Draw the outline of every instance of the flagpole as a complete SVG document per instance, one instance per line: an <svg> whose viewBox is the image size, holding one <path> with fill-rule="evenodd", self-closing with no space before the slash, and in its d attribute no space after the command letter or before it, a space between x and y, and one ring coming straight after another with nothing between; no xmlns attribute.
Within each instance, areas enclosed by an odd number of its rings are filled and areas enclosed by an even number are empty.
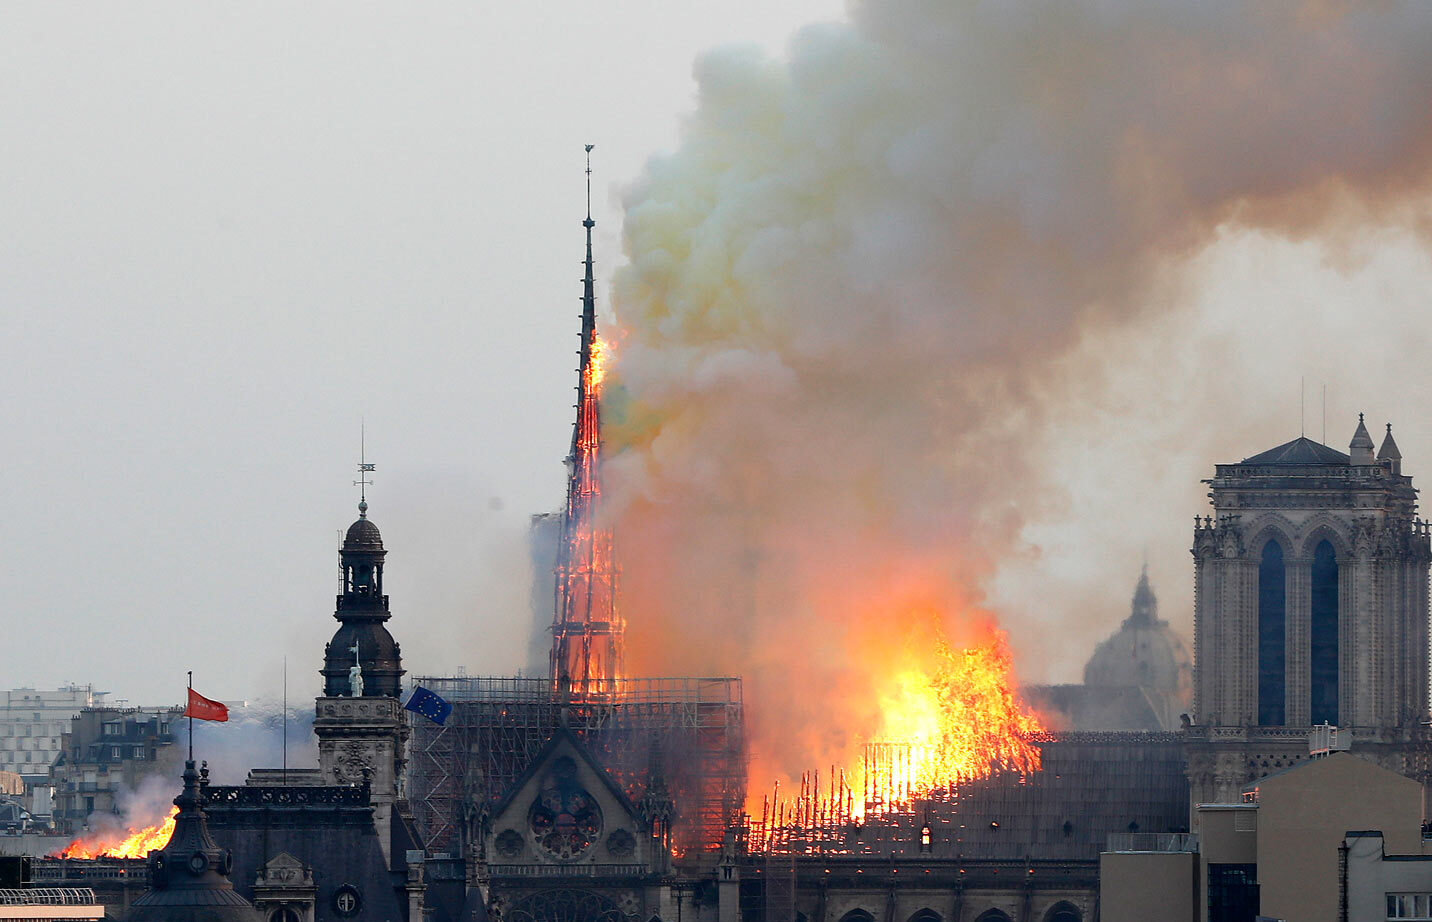
<svg viewBox="0 0 1432 922"><path fill-rule="evenodd" d="M283 754L283 773L282 775L283 783L286 787L287 781L287 723L288 719L287 706L287 658L285 654L283 661Z"/></svg>
<svg viewBox="0 0 1432 922"><path fill-rule="evenodd" d="M188 688L189 694L186 698L186 711L188 711L189 733L189 747L188 760L191 764L194 758L193 749L194 740L193 719L193 714L191 705L192 691L192 669L188 673Z"/></svg>

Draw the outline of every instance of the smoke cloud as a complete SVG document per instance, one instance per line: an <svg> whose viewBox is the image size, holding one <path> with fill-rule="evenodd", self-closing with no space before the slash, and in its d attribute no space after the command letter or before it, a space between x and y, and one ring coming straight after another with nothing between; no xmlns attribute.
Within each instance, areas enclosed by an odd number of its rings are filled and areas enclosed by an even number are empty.
<svg viewBox="0 0 1432 922"><path fill-rule="evenodd" d="M654 158L624 197L627 264L613 281L616 368L604 402L610 490L621 549L631 672L654 674L726 672L745 676L757 775L848 761L861 737L879 730L878 702L894 668L928 655L930 618L960 643L994 623L988 592L1004 561L1029 553L1027 526L1052 504L1049 446L1070 441L1050 438L1052 415L1098 394L1089 371L1113 363L1098 338L1186 305L1188 269L1211 244L1237 231L1337 246L1364 227L1424 223L1432 146L1432 8L1425 4L1093 2L1057 4L874 0L852 6L852 23L812 26L795 35L783 60L744 47L713 51L696 62L698 101L675 152ZM1055 647L1069 639L1052 598L1036 644ZM1136 570L1113 593L1126 599Z"/></svg>
<svg viewBox="0 0 1432 922"><path fill-rule="evenodd" d="M317 740L313 732L314 712L311 706L289 707L286 729L282 702L259 700L231 710L229 722L221 724L195 723L195 759L208 763L211 783L222 785L244 785L250 768L278 768L284 765L294 769L316 769L318 762ZM175 745L188 748L188 722L183 720ZM176 774L175 789L179 786Z"/></svg>

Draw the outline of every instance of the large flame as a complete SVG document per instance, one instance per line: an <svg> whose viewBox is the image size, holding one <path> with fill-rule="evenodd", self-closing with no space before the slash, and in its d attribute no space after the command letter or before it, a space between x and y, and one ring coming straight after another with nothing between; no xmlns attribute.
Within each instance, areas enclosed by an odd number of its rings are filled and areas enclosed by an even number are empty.
<svg viewBox="0 0 1432 922"><path fill-rule="evenodd" d="M165 819L156 824L137 829L130 829L127 835L115 834L94 834L76 839L53 857L90 859L103 858L143 858L152 850L163 848L172 835L178 810L177 806L172 808Z"/></svg>
<svg viewBox="0 0 1432 922"><path fill-rule="evenodd" d="M1033 740L1046 729L1021 700L1013 680L1011 655L1004 632L990 624L979 627L958 648L950 643L937 618L911 615L912 635L897 648L881 648L877 641L868 655L898 657L885 663L891 681L875 691L876 710L866 732L855 734L862 753L843 767L832 766L822 782L821 772L806 773L783 794L779 781L766 791L759 804L750 804L750 846L759 850L825 847L842 840L844 829L872 818L914 811L919 800L955 798L961 785L1003 772L1029 773L1040 769L1040 753Z"/></svg>
<svg viewBox="0 0 1432 922"><path fill-rule="evenodd" d="M1037 717L1022 704L1013 684L1011 656L1004 632L991 628L986 639L957 651L938 633L932 640L933 668L911 668L900 673L880 704L884 724L880 738L867 748L864 783L870 803L897 809L915 800L950 792L964 782L984 778L997 771L1029 772L1040 769L1040 754L1028 738L1043 729Z"/></svg>

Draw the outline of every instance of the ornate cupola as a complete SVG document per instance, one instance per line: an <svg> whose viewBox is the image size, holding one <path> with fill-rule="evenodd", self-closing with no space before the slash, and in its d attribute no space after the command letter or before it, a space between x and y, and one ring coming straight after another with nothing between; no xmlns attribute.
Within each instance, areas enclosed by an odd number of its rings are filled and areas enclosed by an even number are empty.
<svg viewBox="0 0 1432 922"><path fill-rule="evenodd" d="M200 796L200 774L191 758L185 763L183 792L173 801L178 808L173 833L165 846L148 854L151 889L135 901L130 919L134 922L252 922L258 917L250 903L234 891L229 877L233 863L232 853L215 842L208 829Z"/></svg>
<svg viewBox="0 0 1432 922"><path fill-rule="evenodd" d="M343 591L337 598L335 617L341 624L325 650L324 675L324 695L330 697L400 697L402 675L400 648L383 623L391 617L388 598L383 589L383 573L386 554L379 529L367 516L368 506L365 499L359 503L359 517L348 529L340 551Z"/></svg>
<svg viewBox="0 0 1432 922"><path fill-rule="evenodd" d="M366 486L374 465L362 460L359 465L360 481L359 518L348 529L341 548L342 594L338 596L335 617L341 624L325 651L323 695L316 699L314 731L319 743L319 769L325 784L367 787L374 812L374 821L385 858L393 860L392 818L404 775L409 731L401 700L403 672L399 647L384 624L390 617L388 596L383 591L383 573L386 553L378 527L367 517Z"/></svg>

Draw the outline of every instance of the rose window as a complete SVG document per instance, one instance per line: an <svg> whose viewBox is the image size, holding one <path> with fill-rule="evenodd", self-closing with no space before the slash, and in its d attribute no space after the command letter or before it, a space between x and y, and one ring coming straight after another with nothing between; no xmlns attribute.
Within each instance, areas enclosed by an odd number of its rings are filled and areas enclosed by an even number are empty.
<svg viewBox="0 0 1432 922"><path fill-rule="evenodd" d="M558 860L573 860L585 853L597 839L603 828L602 813L594 798L577 781L575 763L568 757L555 762L529 812L530 827L539 848Z"/></svg>

